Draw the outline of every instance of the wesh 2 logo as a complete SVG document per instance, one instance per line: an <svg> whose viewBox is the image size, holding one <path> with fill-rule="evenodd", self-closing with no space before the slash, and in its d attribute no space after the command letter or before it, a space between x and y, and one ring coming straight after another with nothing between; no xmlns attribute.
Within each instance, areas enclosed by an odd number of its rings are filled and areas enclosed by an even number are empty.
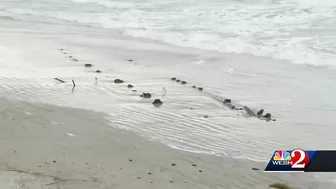
<svg viewBox="0 0 336 189"><path fill-rule="evenodd" d="M265 170L266 171L271 171L275 172L280 171L304 171L305 168L308 164L310 160L310 156L307 152L307 151L300 149L297 149L293 150L278 150L274 153Z"/></svg>

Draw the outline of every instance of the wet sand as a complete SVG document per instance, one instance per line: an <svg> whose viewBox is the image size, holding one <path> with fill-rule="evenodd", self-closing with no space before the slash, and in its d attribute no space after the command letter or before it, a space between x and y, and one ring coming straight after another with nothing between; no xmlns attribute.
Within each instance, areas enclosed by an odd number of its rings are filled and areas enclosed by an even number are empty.
<svg viewBox="0 0 336 189"><path fill-rule="evenodd" d="M19 101L10 101L1 97L0 102L0 147L1 151L0 158L0 188L49 189L85 189L100 188L104 189L113 188L193 188L259 188L269 188L269 185L275 182L287 183L295 188L326 188L327 186L312 181L308 182L310 175L306 174L272 173L263 173L264 164L256 162L202 154L197 154L176 150L157 142L152 142L132 133L109 126L104 114L86 110L74 109L34 103L35 104ZM252 171L253 167L261 169Z"/></svg>

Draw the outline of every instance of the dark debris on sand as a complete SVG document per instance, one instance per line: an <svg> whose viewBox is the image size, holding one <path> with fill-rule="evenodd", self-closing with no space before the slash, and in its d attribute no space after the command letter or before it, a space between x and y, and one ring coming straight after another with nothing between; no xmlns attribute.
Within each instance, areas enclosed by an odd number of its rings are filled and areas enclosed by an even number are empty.
<svg viewBox="0 0 336 189"><path fill-rule="evenodd" d="M268 186L271 186L269 187L280 189L292 189L289 185L282 183L275 183Z"/></svg>
<svg viewBox="0 0 336 189"><path fill-rule="evenodd" d="M269 113L266 114L262 117L267 118L271 118L271 114Z"/></svg>
<svg viewBox="0 0 336 189"><path fill-rule="evenodd" d="M231 103L231 99L225 99L223 102L224 104Z"/></svg>
<svg viewBox="0 0 336 189"><path fill-rule="evenodd" d="M163 102L159 99L155 99L153 103L152 103L155 107L159 107L162 106Z"/></svg>
<svg viewBox="0 0 336 189"><path fill-rule="evenodd" d="M140 95L140 97L149 99L150 97L151 99L151 94L149 93L144 93Z"/></svg>
<svg viewBox="0 0 336 189"><path fill-rule="evenodd" d="M176 81L176 78L174 77L171 78L172 81Z"/></svg>
<svg viewBox="0 0 336 189"><path fill-rule="evenodd" d="M198 87L199 92L200 91L203 91L203 87Z"/></svg>
<svg viewBox="0 0 336 189"><path fill-rule="evenodd" d="M101 73L103 71L99 70L96 70L96 73Z"/></svg>
<svg viewBox="0 0 336 189"><path fill-rule="evenodd" d="M265 109L261 109L257 112L257 116L261 116L263 114L264 110Z"/></svg>
<svg viewBox="0 0 336 189"><path fill-rule="evenodd" d="M187 82L186 81L182 81L181 84L187 84Z"/></svg>
<svg viewBox="0 0 336 189"><path fill-rule="evenodd" d="M115 83L117 84L124 83L124 81L120 79L115 79L114 82Z"/></svg>
<svg viewBox="0 0 336 189"><path fill-rule="evenodd" d="M182 81L178 79L175 81L179 83Z"/></svg>
<svg viewBox="0 0 336 189"><path fill-rule="evenodd" d="M86 64L83 66L88 67L92 67L94 65L90 64Z"/></svg>
<svg viewBox="0 0 336 189"><path fill-rule="evenodd" d="M129 84L128 83L127 88L129 88L130 89L134 87L133 85Z"/></svg>

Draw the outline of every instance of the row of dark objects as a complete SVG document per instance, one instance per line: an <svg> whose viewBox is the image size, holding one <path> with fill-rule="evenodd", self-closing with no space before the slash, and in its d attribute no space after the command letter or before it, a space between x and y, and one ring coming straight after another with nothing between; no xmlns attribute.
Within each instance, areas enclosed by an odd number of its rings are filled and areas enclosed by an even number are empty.
<svg viewBox="0 0 336 189"><path fill-rule="evenodd" d="M156 107L160 107L163 103L160 99L155 99L152 104ZM148 99L149 99L153 96L149 93L144 93L140 95L140 97ZM115 78L114 83L119 84L124 83L124 81L120 79L116 79ZM93 65L88 63L83 65L87 68L89 68L93 67ZM134 86L130 84L129 85L128 83L127 88L132 89ZM68 57L73 59L72 60L77 62L79 60L72 58L74 57L70 56ZM96 70L96 73L100 73L103 71L99 70ZM65 49L59 49L62 51ZM63 52L63 54L68 54L64 52ZM136 90L132 90L135 92L136 92ZM132 61L134 60L130 60L128 61Z"/></svg>
<svg viewBox="0 0 336 189"><path fill-rule="evenodd" d="M69 59L70 57L72 61L78 62L78 59L76 59L72 56L70 54ZM83 65L88 68L93 67L93 65L89 63ZM102 71L100 70L96 70L96 73L102 73ZM68 53L64 52L62 53L66 55ZM64 49L60 49L60 51L64 51Z"/></svg>
<svg viewBox="0 0 336 189"><path fill-rule="evenodd" d="M258 111L256 115L259 118L263 118L267 120L271 120L271 114L269 113L264 114L266 115L261 115L264 113L264 109L262 109ZM222 103L227 106L231 109L236 110L243 110L243 108L237 108L233 105L231 103L231 99L225 99ZM186 84L188 83L186 82L176 78L177 77L172 77L171 79L172 81L176 81L177 83ZM200 91L203 91L203 87L197 87L194 85L193 84L192 88L196 88ZM274 118L272 121L276 121Z"/></svg>
<svg viewBox="0 0 336 189"><path fill-rule="evenodd" d="M270 119L271 121L271 114L269 113L264 114L266 115L261 115L264 113L264 109L260 109L257 113L256 116L259 118L263 118L269 121ZM243 110L243 108L237 108L233 105L231 103L231 99L225 99L223 102L223 104L227 105L230 108L236 110ZM273 121L276 121L274 118Z"/></svg>
<svg viewBox="0 0 336 189"><path fill-rule="evenodd" d="M159 107L162 106L163 102L159 99L155 99L152 103L155 107ZM152 96L151 93L144 93L140 94L140 98L141 97L145 99L151 99ZM124 83L124 81L120 79L116 79L115 78L114 83L119 84ZM128 83L127 88L132 89L134 86L130 84L129 85ZM135 91L136 93L136 90L132 90Z"/></svg>

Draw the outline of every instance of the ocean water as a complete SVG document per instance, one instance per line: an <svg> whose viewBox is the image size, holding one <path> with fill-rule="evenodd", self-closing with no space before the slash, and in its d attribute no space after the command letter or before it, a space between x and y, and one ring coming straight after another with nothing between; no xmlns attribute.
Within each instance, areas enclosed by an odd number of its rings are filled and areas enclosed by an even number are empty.
<svg viewBox="0 0 336 189"><path fill-rule="evenodd" d="M245 53L260 56L271 57L276 59L287 60L294 63L318 66L335 66L336 38L336 2L331 0L227 0L223 1L215 0L204 1L194 0L175 1L171 0L136 0L132 1L104 0L61 0L57 1L35 0L17 0L13 1L5 0L0 5L2 15L18 19L29 19L56 23L67 21L71 24L89 25L117 30L126 35L151 39L176 45L232 53Z"/></svg>
<svg viewBox="0 0 336 189"><path fill-rule="evenodd" d="M274 150L283 148L330 149L335 148L334 129L336 118L336 75L336 1L326 0L232 0L225 1L173 0L137 0L131 1L91 0L8 0L0 2L0 95L16 99L42 102L79 108L86 108L107 113L112 126L132 131L152 140L159 141L174 148L193 152L227 156L254 161L267 162ZM245 105L256 111L262 108L271 113L277 121L268 122L246 117L244 112L230 110L216 99L231 98L234 104ZM151 103L153 99L145 101L138 96L143 92L151 92L154 98L161 98L165 104L159 108L154 108ZM173 76L189 81L185 87L169 80ZM83 63L93 63L95 69L101 69L103 73L97 74L91 69L83 68ZM123 85L114 85L112 80L120 77L127 82ZM68 81L63 85L53 80L56 76ZM203 92L192 89L191 85L204 86ZM125 86L130 82L138 92L133 92ZM72 92L72 79L76 80L76 89ZM77 58L79 62L70 61L69 56ZM324 175L321 179L335 179ZM95 76L99 80L95 84Z"/></svg>

